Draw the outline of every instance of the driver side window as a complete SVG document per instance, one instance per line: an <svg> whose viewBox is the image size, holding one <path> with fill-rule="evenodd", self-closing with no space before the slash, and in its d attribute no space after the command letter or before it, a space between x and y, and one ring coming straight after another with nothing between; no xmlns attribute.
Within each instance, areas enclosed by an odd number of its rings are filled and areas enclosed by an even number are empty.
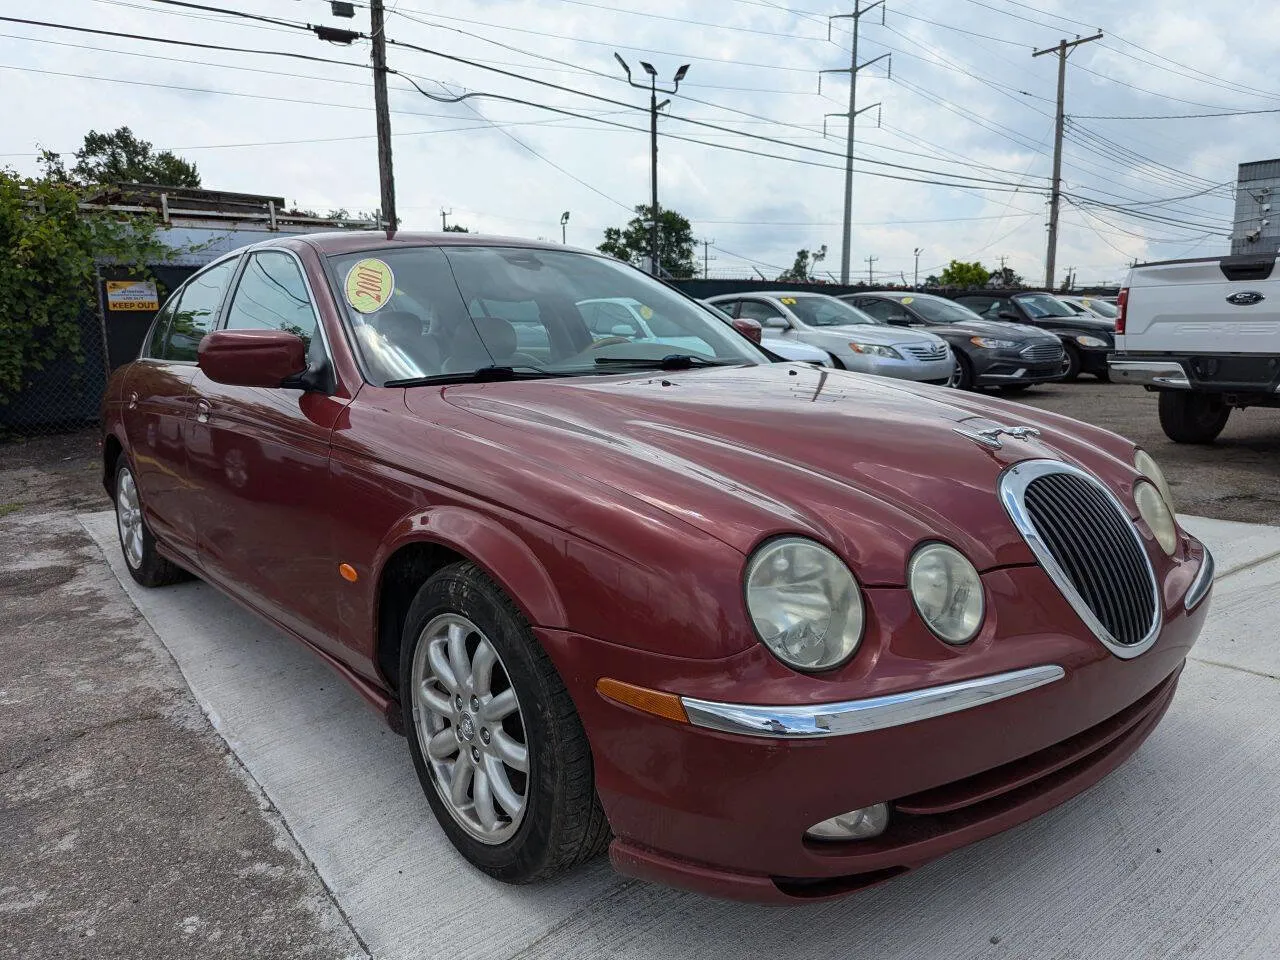
<svg viewBox="0 0 1280 960"><path fill-rule="evenodd" d="M883 300L868 300L859 302L855 305L879 321L897 325L910 325L913 321L911 316L902 306L894 302Z"/></svg>
<svg viewBox="0 0 1280 960"><path fill-rule="evenodd" d="M781 311L777 307L762 301L742 300L738 317L759 321L763 324L777 326L776 321L783 318ZM768 324L768 321L775 321L775 324Z"/></svg>

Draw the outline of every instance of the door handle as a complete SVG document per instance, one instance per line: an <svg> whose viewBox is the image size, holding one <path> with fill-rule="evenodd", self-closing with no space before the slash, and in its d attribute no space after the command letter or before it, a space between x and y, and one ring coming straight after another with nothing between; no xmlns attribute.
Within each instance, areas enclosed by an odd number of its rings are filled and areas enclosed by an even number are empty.
<svg viewBox="0 0 1280 960"><path fill-rule="evenodd" d="M196 420L200 423L208 423L209 421L212 408L210 403L204 399L199 399L196 403Z"/></svg>

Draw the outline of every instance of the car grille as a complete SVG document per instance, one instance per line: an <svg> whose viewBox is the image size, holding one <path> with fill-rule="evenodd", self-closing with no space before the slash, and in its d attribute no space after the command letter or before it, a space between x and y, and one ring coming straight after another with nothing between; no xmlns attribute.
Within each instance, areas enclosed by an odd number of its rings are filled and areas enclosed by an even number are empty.
<svg viewBox="0 0 1280 960"><path fill-rule="evenodd" d="M1100 482L1084 472L1055 461L1030 461L1011 468L1001 480L1001 493L1007 509L1045 569L1066 598L1105 645L1120 657L1135 657L1153 643L1158 632L1160 618L1156 580L1141 539L1129 516Z"/></svg>
<svg viewBox="0 0 1280 960"><path fill-rule="evenodd" d="M947 354L947 345L943 343L933 344L926 343L920 344L902 345L904 349L914 358L925 361L943 360Z"/></svg>
<svg viewBox="0 0 1280 960"><path fill-rule="evenodd" d="M1018 356L1032 363L1045 363L1063 360L1063 349L1060 342L1044 342L1042 343L1034 343L1022 349Z"/></svg>

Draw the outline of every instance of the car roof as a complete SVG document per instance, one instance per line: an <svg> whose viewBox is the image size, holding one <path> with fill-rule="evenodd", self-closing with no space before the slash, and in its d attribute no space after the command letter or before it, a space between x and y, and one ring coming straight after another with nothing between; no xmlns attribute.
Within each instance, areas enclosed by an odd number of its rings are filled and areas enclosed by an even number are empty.
<svg viewBox="0 0 1280 960"><path fill-rule="evenodd" d="M544 241L533 241L523 238L451 232L412 232L400 231L389 237L385 231L335 231L319 233L284 235L260 242L247 249L259 249L277 246L310 246L323 255L343 254L399 247L428 246L469 246L514 247L529 249L567 251L595 256L604 256L597 252Z"/></svg>
<svg viewBox="0 0 1280 960"><path fill-rule="evenodd" d="M844 295L841 299L860 296L879 297L890 299L919 298L925 297L942 300L947 299L934 294L918 291L886 290L878 290L874 291L860 291Z"/></svg>

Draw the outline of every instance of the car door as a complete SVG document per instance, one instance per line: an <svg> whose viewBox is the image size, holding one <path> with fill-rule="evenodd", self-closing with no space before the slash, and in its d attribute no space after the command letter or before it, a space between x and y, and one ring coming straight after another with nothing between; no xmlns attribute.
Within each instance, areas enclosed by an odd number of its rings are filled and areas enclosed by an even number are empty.
<svg viewBox="0 0 1280 960"><path fill-rule="evenodd" d="M323 647L337 649L337 608L331 584L336 567L331 557L330 518L335 506L330 500L329 459L331 429L347 402L321 391L235 386L216 383L199 370L192 381L195 411L190 471L205 499L199 543L203 564L223 585L287 627ZM225 312L222 329L271 329L295 333L308 343L308 363L316 370L331 362L323 330L301 262L293 252L280 249L254 252L247 257Z"/></svg>
<svg viewBox="0 0 1280 960"><path fill-rule="evenodd" d="M189 388L196 371L196 354L200 339L214 327L224 293L237 265L236 257L218 262L191 278L171 296L155 319L141 356L132 366L123 385L123 420L129 444L130 460L149 528L155 537L179 553L194 557L197 545L198 512L192 499L187 447L188 427L195 404Z"/></svg>

